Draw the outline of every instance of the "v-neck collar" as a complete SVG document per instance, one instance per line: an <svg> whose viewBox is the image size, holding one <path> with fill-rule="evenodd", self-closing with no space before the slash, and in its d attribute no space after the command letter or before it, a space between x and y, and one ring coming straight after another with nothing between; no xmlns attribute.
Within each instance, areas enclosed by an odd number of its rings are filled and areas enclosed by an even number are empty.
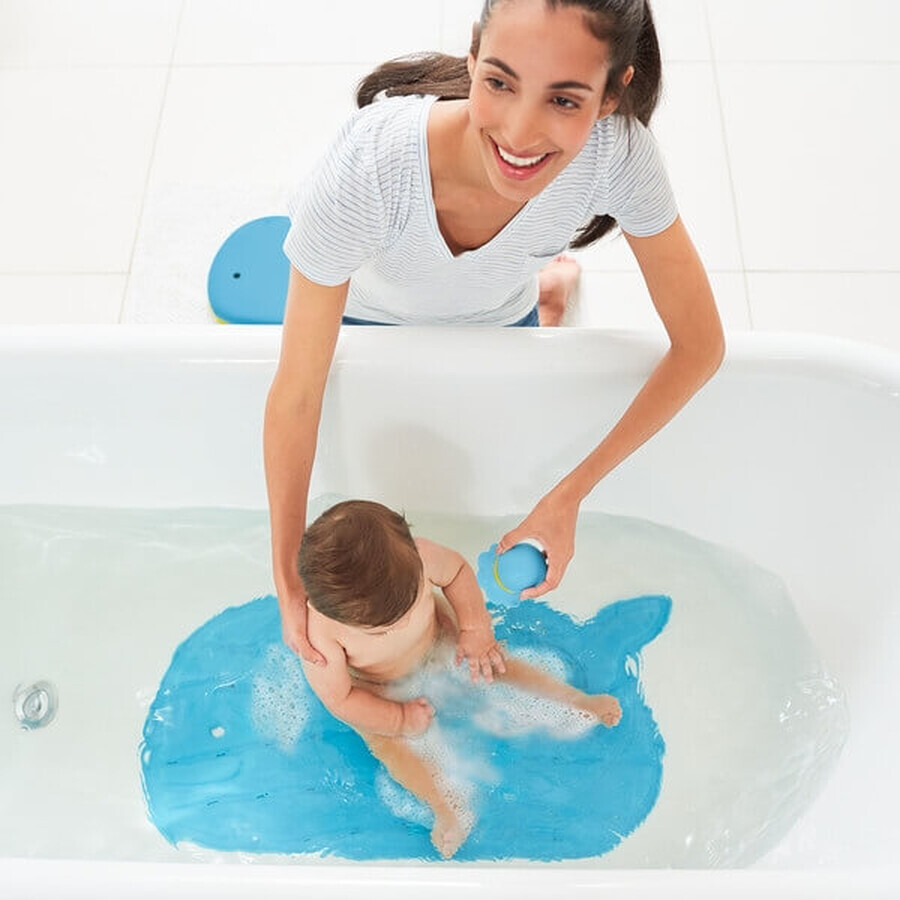
<svg viewBox="0 0 900 900"><path fill-rule="evenodd" d="M449 260L458 259L488 251L496 243L501 242L523 217L532 204L532 199L528 200L496 234L486 242L475 248L462 250L459 254L454 254L448 245L440 229L434 197L433 184L430 167L430 155L428 145L428 125L431 111L438 98L432 94L425 98L424 107L420 119L419 156L426 217L436 242L443 255Z"/></svg>

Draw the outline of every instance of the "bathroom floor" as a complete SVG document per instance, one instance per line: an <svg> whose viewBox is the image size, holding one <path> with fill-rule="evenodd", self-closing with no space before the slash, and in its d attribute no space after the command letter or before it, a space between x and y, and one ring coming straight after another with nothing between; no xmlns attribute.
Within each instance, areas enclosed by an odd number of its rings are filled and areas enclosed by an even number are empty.
<svg viewBox="0 0 900 900"><path fill-rule="evenodd" d="M328 4L271 0L0 0L0 323L209 323L205 279L215 251L236 227L255 217L285 213L285 198L351 112L354 82L383 59L428 48L464 54L481 0L341 0ZM664 58L665 92L654 125L684 218L706 263L727 329L825 333L900 349L900 174L900 130L894 114L900 97L900 3L889 0L653 0ZM581 253L585 290L576 323L612 328L660 328L628 247L620 237Z"/></svg>

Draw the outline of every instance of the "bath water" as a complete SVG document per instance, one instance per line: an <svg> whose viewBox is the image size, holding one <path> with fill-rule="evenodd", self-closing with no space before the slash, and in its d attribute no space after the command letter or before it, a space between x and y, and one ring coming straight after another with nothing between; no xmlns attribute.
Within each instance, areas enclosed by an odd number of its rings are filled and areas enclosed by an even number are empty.
<svg viewBox="0 0 900 900"><path fill-rule="evenodd" d="M0 565L5 628L0 636L0 671L11 695L16 685L46 679L58 688L59 710L48 728L24 732L9 715L0 730L0 806L0 848L11 855L84 856L156 859L233 857L214 846L172 848L149 822L142 789L139 750L144 726L176 650L229 607L251 609L251 601L271 593L267 520L264 512L224 510L131 510L11 507L0 510ZM644 818L590 865L684 867L749 865L777 843L816 795L839 754L849 726L844 694L815 651L779 578L732 551L648 522L599 514L582 514L575 557L560 588L545 599L571 635L579 635L606 610L638 598L671 598L665 626L622 661L659 734L659 783ZM306 726L309 710L295 703L298 667L277 643L277 634L265 648L250 692L253 726L270 744L286 753ZM478 555L516 522L515 518L473 519L406 511L415 532L459 549L474 566ZM565 761L581 740L559 716L544 709L542 723L496 721L496 708L480 720L484 730L524 728L532 739ZM427 844L427 813L380 772L375 774L375 801ZM484 795L483 760L456 757L450 758L471 790ZM567 676L566 656L550 647L532 648L532 661ZM557 784L555 790L592 797L583 778L574 785ZM239 854L241 859L285 859L279 854ZM336 497L314 503L315 513Z"/></svg>

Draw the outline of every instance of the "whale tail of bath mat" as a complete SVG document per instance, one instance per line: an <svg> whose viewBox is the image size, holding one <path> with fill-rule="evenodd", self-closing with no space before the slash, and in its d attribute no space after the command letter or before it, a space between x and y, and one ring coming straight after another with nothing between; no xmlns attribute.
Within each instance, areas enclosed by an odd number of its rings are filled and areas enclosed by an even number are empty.
<svg viewBox="0 0 900 900"><path fill-rule="evenodd" d="M289 262L281 248L290 226L290 220L284 216L268 216L249 221L234 231L224 242L215 256L209 272L207 290L210 305L219 322L238 324L282 324L290 269Z"/></svg>

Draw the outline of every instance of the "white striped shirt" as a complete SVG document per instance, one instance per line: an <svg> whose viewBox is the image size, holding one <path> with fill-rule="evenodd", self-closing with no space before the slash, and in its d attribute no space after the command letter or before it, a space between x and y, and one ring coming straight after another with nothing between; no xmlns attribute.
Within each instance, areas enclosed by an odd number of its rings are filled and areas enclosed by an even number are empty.
<svg viewBox="0 0 900 900"><path fill-rule="evenodd" d="M644 125L615 114L596 123L582 152L536 197L530 200L500 232L482 247L453 256L440 232L433 200L426 133L429 110L436 97L409 96L383 99L354 113L325 155L288 203L292 225L283 248L292 264L312 282L334 286L350 279L346 315L393 324L510 324L524 317L537 302L537 271L568 246L576 231L596 215L611 214L627 234L650 236L667 228L677 216L675 201L654 140Z"/></svg>

